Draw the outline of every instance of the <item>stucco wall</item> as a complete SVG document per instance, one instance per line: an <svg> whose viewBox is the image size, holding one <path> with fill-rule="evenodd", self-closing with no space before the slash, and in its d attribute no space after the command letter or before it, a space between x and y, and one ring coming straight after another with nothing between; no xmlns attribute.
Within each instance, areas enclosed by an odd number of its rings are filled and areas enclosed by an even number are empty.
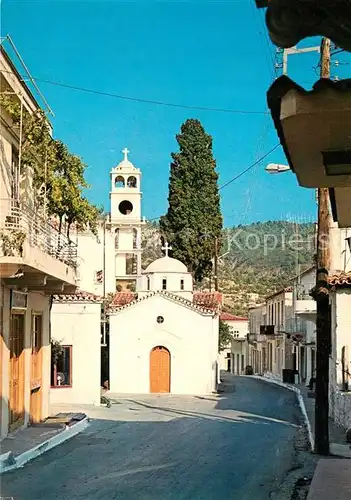
<svg viewBox="0 0 351 500"><path fill-rule="evenodd" d="M42 352L42 383L41 387L42 409L42 418L46 418L49 414L50 363L49 322L49 310L50 298L42 294L33 292L28 292L27 308L24 312L25 318L24 323L24 398L25 424L28 424L30 416L31 373L31 342L32 314L37 313L42 315L42 339L43 343ZM10 318L11 314L10 307L10 289L4 286L3 291L3 332L4 342L0 367L2 371L1 426L1 437L7 436L9 421L8 407L9 399L9 348ZM13 314L24 311L13 310Z"/></svg>
<svg viewBox="0 0 351 500"><path fill-rule="evenodd" d="M51 388L50 393L50 399L51 403L75 403L100 405L101 363L101 332L100 328L101 310L101 304L88 303L54 303L52 307L51 324L52 334L52 338L58 341L63 345L72 345L72 388Z"/></svg>
<svg viewBox="0 0 351 500"><path fill-rule="evenodd" d="M218 341L218 317L204 316L164 297L156 295L131 307L110 315L110 388L112 392L121 393L149 393L150 388L149 369L151 350L156 346L164 346L170 351L171 361L171 394L202 394L211 393L215 386L216 374L215 365L217 361ZM158 316L164 316L164 323L158 324L156 320Z"/></svg>
<svg viewBox="0 0 351 500"><path fill-rule="evenodd" d="M103 295L103 284L96 283L95 276L96 272L103 270L103 255L104 251L103 238L103 230L100 226L97 239L93 234L78 234L78 267L79 289L99 295ZM115 274L115 258L114 235L106 229L105 238L106 273L105 278L106 293L111 293L116 291Z"/></svg>
<svg viewBox="0 0 351 500"><path fill-rule="evenodd" d="M330 386L329 390L330 396L330 414L332 418L342 426L346 428L351 427L351 379L349 378L350 393L341 392L342 384L342 346L348 346L348 366L349 374L351 370L351 289L347 288L344 289L340 288L331 293L332 327L332 353L330 359Z"/></svg>

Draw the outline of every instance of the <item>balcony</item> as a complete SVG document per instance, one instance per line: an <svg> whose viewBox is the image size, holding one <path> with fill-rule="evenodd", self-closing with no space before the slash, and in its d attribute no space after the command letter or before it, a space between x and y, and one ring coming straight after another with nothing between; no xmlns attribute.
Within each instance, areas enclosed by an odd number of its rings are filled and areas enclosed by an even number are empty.
<svg viewBox="0 0 351 500"><path fill-rule="evenodd" d="M287 334L296 335L296 334L305 336L307 333L307 325L305 320L301 318L289 318L287 319L286 320L286 332Z"/></svg>
<svg viewBox="0 0 351 500"><path fill-rule="evenodd" d="M267 341L267 339L266 335L262 334L253 333L249 333L248 336L248 340L249 342L262 343Z"/></svg>
<svg viewBox="0 0 351 500"><path fill-rule="evenodd" d="M314 300L309 296L304 299L297 299L295 302L295 313L298 314L312 314L312 315L316 314L316 301Z"/></svg>
<svg viewBox="0 0 351 500"><path fill-rule="evenodd" d="M67 236L59 232L52 223L45 220L32 209L24 204L11 199L0 199L0 270L7 286L18 288L25 288L29 290L38 290L50 293L62 292L69 293L75 292L76 284L77 247Z"/></svg>

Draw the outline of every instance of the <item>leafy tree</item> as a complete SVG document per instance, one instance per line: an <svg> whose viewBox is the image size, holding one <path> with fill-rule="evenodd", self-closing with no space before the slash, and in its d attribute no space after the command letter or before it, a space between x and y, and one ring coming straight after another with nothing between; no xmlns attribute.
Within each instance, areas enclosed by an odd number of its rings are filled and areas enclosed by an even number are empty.
<svg viewBox="0 0 351 500"><path fill-rule="evenodd" d="M59 221L59 233L61 234L64 221L68 238L73 223L79 230L88 229L97 234L98 219L102 210L93 205L84 197L83 192L88 186L84 177L86 166L79 157L70 153L67 147L62 141L56 140L51 137L49 124L44 112L39 110L31 114L24 107L22 118L22 146L21 150L22 168L22 177L26 180L23 189L26 200L36 211L42 211L45 207L49 216L57 217ZM1 95L0 103L9 115L13 123L12 127L17 130L20 126L21 120L20 104L13 96ZM58 244L60 248L60 239Z"/></svg>
<svg viewBox="0 0 351 500"><path fill-rule="evenodd" d="M222 218L217 184L218 176L215 169L216 165L212 151L212 137L206 133L201 123L195 119L188 119L181 127L181 133L176 136L179 147L179 153L172 153L172 159L169 186L169 206L167 214L160 219L160 227L163 239L168 241L173 246L172 255L183 262L194 275L196 281L200 282L211 273L216 238L220 238L222 227Z"/></svg>
<svg viewBox="0 0 351 500"><path fill-rule="evenodd" d="M222 351L229 346L233 337L232 332L231 334L231 329L228 324L221 320L219 320L219 345L218 349L220 353Z"/></svg>

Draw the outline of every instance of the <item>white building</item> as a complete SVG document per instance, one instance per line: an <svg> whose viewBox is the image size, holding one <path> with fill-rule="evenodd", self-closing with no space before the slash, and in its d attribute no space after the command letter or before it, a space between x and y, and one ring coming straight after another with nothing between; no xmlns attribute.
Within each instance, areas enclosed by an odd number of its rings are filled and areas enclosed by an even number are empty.
<svg viewBox="0 0 351 500"><path fill-rule="evenodd" d="M351 427L351 272L335 275L329 280L332 287L330 295L331 299L332 337L331 341L332 350L330 360L330 386L329 390L330 398L330 415L338 424L347 429Z"/></svg>
<svg viewBox="0 0 351 500"><path fill-rule="evenodd" d="M243 371L242 366L246 366L247 359L246 346L246 342L248 330L248 318L237 316L227 312L222 312L220 315L220 320L227 324L233 337L233 341L230 342L226 348L219 353L219 369L227 371L231 373L242 374Z"/></svg>
<svg viewBox="0 0 351 500"><path fill-rule="evenodd" d="M331 315L331 348L332 350L330 358L330 385L329 389L330 399L330 415L335 421L345 428L351 428L351 229L341 229L337 227L337 224L333 223L330 232L331 249L330 253L331 259L330 285L332 287L330 291Z"/></svg>
<svg viewBox="0 0 351 500"><path fill-rule="evenodd" d="M283 368L287 368L287 360L290 356L290 351L286 348L290 347L286 337L286 325L287 321L292 315L292 306L293 296L291 287L288 287L273 294L266 298L266 313L267 328L261 331L265 333L267 341L267 350L263 357L263 364L267 371L275 376L281 377Z"/></svg>
<svg viewBox="0 0 351 500"><path fill-rule="evenodd" d="M192 300L192 278L185 265L179 261L167 256L168 248L166 246L166 256L151 263L138 282L140 289L139 298L122 307L110 311L110 390L115 393L160 393L187 394L206 394L216 390L218 379L218 312L195 304Z"/></svg>
<svg viewBox="0 0 351 500"><path fill-rule="evenodd" d="M57 357L52 352L50 403L71 403L100 405L101 385L101 307L102 299L94 295L86 293L77 293L72 295L55 295L52 306L51 315L51 336L53 340L59 343L61 351Z"/></svg>
<svg viewBox="0 0 351 500"><path fill-rule="evenodd" d="M315 376L316 360L316 302L310 294L311 290L316 286L316 272L315 267L311 267L302 273L293 280L293 300L292 317L287 320L286 325L286 332L290 337L293 344L294 354L294 368L298 369L299 382L309 384L311 377Z"/></svg>
<svg viewBox="0 0 351 500"><path fill-rule="evenodd" d="M23 79L1 44L0 53L0 68L1 94L12 100L12 105L17 105L23 120L16 124L8 113L3 102L1 106L0 155L0 394L0 439L26 424L39 422L49 416L50 366L50 348L49 327L50 295L64 291L68 294L76 289L76 258L75 245L64 235L60 235L50 222L42 216L33 186L34 171L31 167L21 162L21 137L23 130L23 121L40 110L39 103Z"/></svg>

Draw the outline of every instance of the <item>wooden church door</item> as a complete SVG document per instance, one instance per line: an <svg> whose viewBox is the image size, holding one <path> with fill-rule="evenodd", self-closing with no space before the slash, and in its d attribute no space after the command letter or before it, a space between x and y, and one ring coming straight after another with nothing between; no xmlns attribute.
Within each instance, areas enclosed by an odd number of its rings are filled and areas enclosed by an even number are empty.
<svg viewBox="0 0 351 500"><path fill-rule="evenodd" d="M164 346L158 346L153 348L150 354L150 393L170 393L170 353Z"/></svg>

